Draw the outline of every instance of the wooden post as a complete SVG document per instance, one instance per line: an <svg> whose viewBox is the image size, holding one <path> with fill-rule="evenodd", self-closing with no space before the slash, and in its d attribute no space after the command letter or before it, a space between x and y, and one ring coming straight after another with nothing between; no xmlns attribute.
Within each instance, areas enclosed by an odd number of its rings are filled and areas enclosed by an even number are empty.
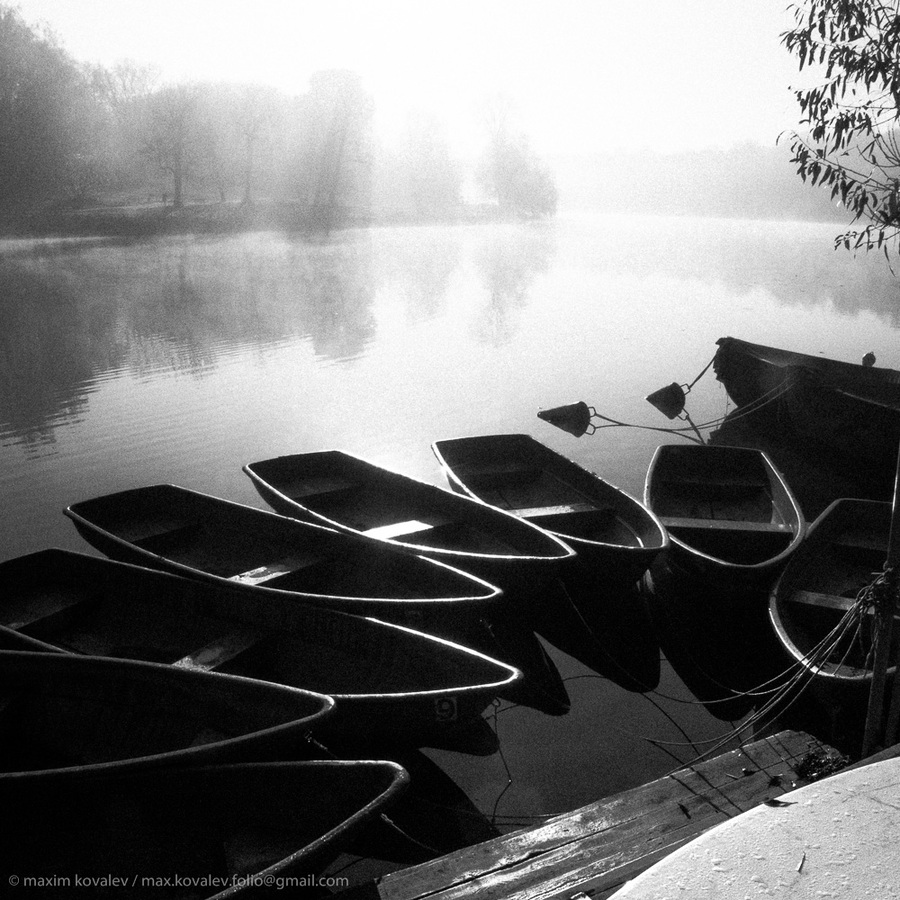
<svg viewBox="0 0 900 900"><path fill-rule="evenodd" d="M897 598L895 596L892 608L881 618L875 641L875 655L862 751L863 757L870 755L880 742L887 743L896 741L894 734L900 714L900 690L893 690L887 728L883 729L884 713L884 699L890 651L894 612ZM890 568L900 563L900 450L898 450L897 468L895 478L893 501L885 567Z"/></svg>

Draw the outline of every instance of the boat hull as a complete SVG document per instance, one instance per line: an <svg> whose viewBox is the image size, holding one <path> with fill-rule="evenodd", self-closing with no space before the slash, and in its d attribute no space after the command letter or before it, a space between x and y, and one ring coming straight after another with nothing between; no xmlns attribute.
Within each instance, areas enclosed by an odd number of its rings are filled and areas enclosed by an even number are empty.
<svg viewBox="0 0 900 900"><path fill-rule="evenodd" d="M773 580L803 539L806 528L801 508L782 475L765 452L755 449L712 445L672 444L658 447L649 466L645 487L645 502L658 516L669 532L671 543L665 562L673 574L710 582L722 581L730 587L754 589Z"/></svg>
<svg viewBox="0 0 900 900"><path fill-rule="evenodd" d="M758 345L728 337L719 339L714 368L730 397L741 408L773 409L783 421L789 422L799 438L811 438L821 449L855 465L861 460L880 467L895 461L900 440L900 372L886 368L870 367Z"/></svg>
<svg viewBox="0 0 900 900"><path fill-rule="evenodd" d="M811 525L806 540L788 564L769 595L769 616L775 633L789 661L805 670L814 692L826 700L866 696L871 682L871 642L875 631L872 613L862 611L853 619L848 618L860 591L872 582L882 568L886 557L891 516L891 503L880 501L843 498L832 503ZM832 653L824 654L819 650L822 641L839 626L844 633L844 638L834 637ZM893 644L900 644L900 628L894 626ZM896 645L888 657L896 659Z"/></svg>
<svg viewBox="0 0 900 900"><path fill-rule="evenodd" d="M666 532L655 516L638 500L525 434L505 434L437 441L431 446L453 489L531 521L554 534L577 551L576 565L564 574L564 578L602 580L607 584L633 586L668 543Z"/></svg>
<svg viewBox="0 0 900 900"><path fill-rule="evenodd" d="M563 569L572 564L575 554L568 546L542 529L472 499L384 468L338 450L290 455L248 464L244 468L262 498L278 513L351 533L381 539L405 551L435 559L471 573L502 589L508 601L518 606L529 600L541 603L541 595Z"/></svg>
<svg viewBox="0 0 900 900"><path fill-rule="evenodd" d="M64 510L84 538L93 546L112 558L196 578L230 589L250 589L259 600L277 597L359 615L367 615L444 635L443 629L468 616L479 616L502 596L498 588L450 566L401 551L380 540L347 534L172 485L151 485L77 503Z"/></svg>
<svg viewBox="0 0 900 900"><path fill-rule="evenodd" d="M275 887L310 884L383 810L389 808L405 789L409 777L398 764L380 761L324 762L278 762L181 768L160 772L21 782L0 778L0 804L12 824L4 839L4 857L56 896L73 895L76 877L89 895L123 892L130 897L212 898L270 896Z"/></svg>
<svg viewBox="0 0 900 900"><path fill-rule="evenodd" d="M309 691L232 676L218 675L139 661L5 650L0 651L0 679L7 699L0 751L0 779L29 780L237 760L271 760L285 753L313 756L306 736L334 707L333 699Z"/></svg>
<svg viewBox="0 0 900 900"><path fill-rule="evenodd" d="M317 732L323 741L335 737L398 742L447 742L462 725L480 716L498 695L512 690L522 676L516 669L466 647L390 623L276 599L260 603L247 591L223 589L163 572L62 550L50 549L0 563L0 645L9 649L45 650L143 660L237 675L314 690L335 698L338 707Z"/></svg>

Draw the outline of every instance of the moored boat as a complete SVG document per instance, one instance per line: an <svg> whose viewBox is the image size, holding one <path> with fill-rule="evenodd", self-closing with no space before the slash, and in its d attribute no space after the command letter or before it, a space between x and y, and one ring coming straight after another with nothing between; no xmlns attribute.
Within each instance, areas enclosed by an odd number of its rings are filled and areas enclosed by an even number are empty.
<svg viewBox="0 0 900 900"><path fill-rule="evenodd" d="M650 463L645 484L645 502L667 529L671 542L667 557L670 568L688 575L709 579L723 578L730 585L758 585L774 578L803 539L806 528L801 508L782 475L765 452L755 449L715 445L669 444L658 447Z"/></svg>
<svg viewBox="0 0 900 900"><path fill-rule="evenodd" d="M860 592L875 580L886 559L891 521L891 504L887 502L849 498L842 498L835 501L814 521L803 544L788 563L771 592L769 606L769 616L776 635L791 661L803 666L821 693L868 688L872 677L872 645L874 630L872 610L856 602ZM894 647L888 657L896 660L896 645L900 644L900 628L895 625L892 634Z"/></svg>
<svg viewBox="0 0 900 900"><path fill-rule="evenodd" d="M556 535L575 550L582 575L585 567L599 572L607 583L633 584L668 545L668 537L657 517L638 500L526 434L495 434L436 441L433 450L453 488L534 523Z"/></svg>
<svg viewBox="0 0 900 900"><path fill-rule="evenodd" d="M573 550L556 537L516 516L439 487L387 469L342 451L324 451L282 456L245 465L244 470L264 500L281 514L390 542L394 546L456 566L499 586L511 601L517 604L525 597L535 597L575 557Z"/></svg>
<svg viewBox="0 0 900 900"><path fill-rule="evenodd" d="M522 677L516 669L466 647L397 625L276 598L259 603L249 592L222 588L167 573L60 549L47 549L0 563L0 646L10 649L51 650L166 663L185 668L234 674L316 691L336 699L336 710L316 731L323 741L334 735L368 741L445 743L461 725L475 719L499 694L509 691Z"/></svg>
<svg viewBox="0 0 900 900"><path fill-rule="evenodd" d="M208 898L271 896L276 890L297 893L316 884L317 876L385 809L401 795L409 779L402 767L390 761L271 762L187 767L158 771L48 780L0 778L0 802L9 823L4 840L2 858L44 892L59 896L77 895L79 886L94 895L121 893L129 897Z"/></svg>
<svg viewBox="0 0 900 900"><path fill-rule="evenodd" d="M502 596L499 588L452 567L400 551L384 541L343 533L177 486L160 484L123 491L73 504L65 510L87 542L111 557L234 588L238 585L253 589L256 597L274 596L411 625L437 624L479 614Z"/></svg>
<svg viewBox="0 0 900 900"><path fill-rule="evenodd" d="M128 490L73 504L65 510L85 539L98 550L114 558L210 582L224 588L247 590L260 604L268 599L298 602L393 622L458 642L514 666L525 674L525 679L504 692L504 698L522 702L552 714L567 713L570 704L559 674L532 632L511 623L498 622L498 628L486 631L485 620L499 605L503 592L492 584L439 561L408 552L376 538L342 532L176 486L163 484Z"/></svg>
<svg viewBox="0 0 900 900"><path fill-rule="evenodd" d="M789 420L799 436L811 438L824 448L855 464L861 459L877 465L890 465L895 458L900 436L900 371L882 367L851 363L752 343L731 337L718 339L714 367L717 377L738 407L764 407L770 403Z"/></svg>
<svg viewBox="0 0 900 900"><path fill-rule="evenodd" d="M308 732L335 706L331 698L306 690L229 675L222 675L139 661L8 650L0 651L0 682L3 686L3 728L0 734L0 780L80 775L236 760L267 760L287 752L305 753Z"/></svg>

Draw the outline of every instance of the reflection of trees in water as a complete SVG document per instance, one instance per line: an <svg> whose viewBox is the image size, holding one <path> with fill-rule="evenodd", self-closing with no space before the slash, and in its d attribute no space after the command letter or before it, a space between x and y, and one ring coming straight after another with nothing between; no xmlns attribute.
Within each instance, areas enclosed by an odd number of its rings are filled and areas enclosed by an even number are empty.
<svg viewBox="0 0 900 900"><path fill-rule="evenodd" d="M77 298L66 290L66 284L44 274L37 278L23 272L14 264L0 265L0 412L0 429L6 424L28 446L34 448L53 442L53 422L61 418L71 420L81 414L86 405L84 385L91 375L90 347L98 337L95 320L89 316L87 329L80 326Z"/></svg>
<svg viewBox="0 0 900 900"><path fill-rule="evenodd" d="M548 271L556 249L552 228L540 225L524 225L490 230L475 255L475 265L487 290L487 297L476 324L478 340L498 345L508 342L516 332L519 312L527 305L528 293L535 279Z"/></svg>
<svg viewBox="0 0 900 900"><path fill-rule="evenodd" d="M205 241L183 238L111 247L101 243L49 245L7 256L0 272L0 420L9 422L14 432L37 444L52 436L52 423L75 416L85 406L90 381L108 371L125 371L139 377L166 370L197 377L211 370L231 347L257 347L257 353L288 338L310 338L317 355L341 359L358 355L376 330L371 310L374 289L368 241L312 245L268 235Z"/></svg>
<svg viewBox="0 0 900 900"><path fill-rule="evenodd" d="M407 318L413 322L431 319L440 314L445 308L453 274L460 265L463 233L460 228L426 227L414 227L382 230L377 236L377 248L378 282L395 296L404 301Z"/></svg>
<svg viewBox="0 0 900 900"><path fill-rule="evenodd" d="M315 256L305 260L304 278L298 286L297 299L305 313L304 320L316 354L330 359L346 359L358 356L375 335L376 325L371 309L375 291L371 274L371 255L368 243L331 244L316 248Z"/></svg>

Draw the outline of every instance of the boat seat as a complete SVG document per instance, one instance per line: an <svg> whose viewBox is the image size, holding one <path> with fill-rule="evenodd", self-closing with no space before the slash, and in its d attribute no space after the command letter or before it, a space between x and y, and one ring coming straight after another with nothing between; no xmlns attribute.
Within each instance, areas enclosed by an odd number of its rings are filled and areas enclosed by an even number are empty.
<svg viewBox="0 0 900 900"><path fill-rule="evenodd" d="M803 590L799 590L788 594L785 598L794 603L845 612L850 610L855 603L855 598L851 598L827 593Z"/></svg>
<svg viewBox="0 0 900 900"><path fill-rule="evenodd" d="M417 520L406 520L408 521L397 522L371 528L362 532L364 535L385 540L389 540L414 534L433 529L434 526L428 523Z"/></svg>
<svg viewBox="0 0 900 900"><path fill-rule="evenodd" d="M421 518L388 523L361 531L364 535L387 540L417 534L426 531L430 532L450 526L454 526L458 524L456 520L437 514Z"/></svg>
<svg viewBox="0 0 900 900"><path fill-rule="evenodd" d="M497 462L481 464L461 465L454 467L460 480L473 491L491 490L518 484L525 484L535 481L540 475L543 469L521 462Z"/></svg>
<svg viewBox="0 0 900 900"><path fill-rule="evenodd" d="M847 612L854 606L857 598L812 591L797 590L785 598L794 603ZM867 615L873 615L873 609L870 605L865 611ZM894 619L900 618L900 614L894 613Z"/></svg>
<svg viewBox="0 0 900 900"><path fill-rule="evenodd" d="M292 499L298 502L314 498L333 498L356 491L360 486L357 482L353 482L343 478L327 476L304 477L296 484L288 484L282 487L283 492Z"/></svg>
<svg viewBox="0 0 900 900"><path fill-rule="evenodd" d="M130 539L134 545L157 555L164 555L168 552L176 549L185 543L186 539L197 533L200 527L196 522L182 523L175 527L167 530L162 530L136 538Z"/></svg>
<svg viewBox="0 0 900 900"><path fill-rule="evenodd" d="M846 547L856 550L860 549L865 550L873 550L880 553L887 554L887 537L886 533L878 534L843 534L832 543L837 547Z"/></svg>
<svg viewBox="0 0 900 900"><path fill-rule="evenodd" d="M6 627L19 631L37 624L48 625L65 617L71 609L86 601L84 594L69 593L62 591L56 591L32 597L24 608L13 611L10 621L4 623Z"/></svg>
<svg viewBox="0 0 900 900"><path fill-rule="evenodd" d="M667 472L663 479L666 483L678 485L706 485L716 487L751 488L766 488L770 485L768 479L757 475L742 475L738 473L726 477L717 475L711 479L709 475L686 472Z"/></svg>
<svg viewBox="0 0 900 900"><path fill-rule="evenodd" d="M545 516L554 516L572 513L601 512L610 514L614 511L608 507L604 508L598 507L586 502L575 502L573 503L523 508L517 508L512 510L515 514L524 518L539 518Z"/></svg>
<svg viewBox="0 0 900 900"><path fill-rule="evenodd" d="M247 571L229 576L229 580L243 584L258 585L285 576L290 575L300 570L310 568L322 562L322 556L310 556L283 560L263 565Z"/></svg>
<svg viewBox="0 0 900 900"><path fill-rule="evenodd" d="M142 541L146 540L191 526L193 522L181 516L160 512L115 524L110 530L117 536L124 540L140 545Z"/></svg>
<svg viewBox="0 0 900 900"><path fill-rule="evenodd" d="M258 643L265 633L254 629L247 628L230 633L220 637L174 662L175 667L207 671L213 671L225 663L235 658Z"/></svg>
<svg viewBox="0 0 900 900"><path fill-rule="evenodd" d="M661 523L667 528L686 528L731 531L784 533L792 532L791 525L781 523L732 520L716 520L699 518L660 516Z"/></svg>

